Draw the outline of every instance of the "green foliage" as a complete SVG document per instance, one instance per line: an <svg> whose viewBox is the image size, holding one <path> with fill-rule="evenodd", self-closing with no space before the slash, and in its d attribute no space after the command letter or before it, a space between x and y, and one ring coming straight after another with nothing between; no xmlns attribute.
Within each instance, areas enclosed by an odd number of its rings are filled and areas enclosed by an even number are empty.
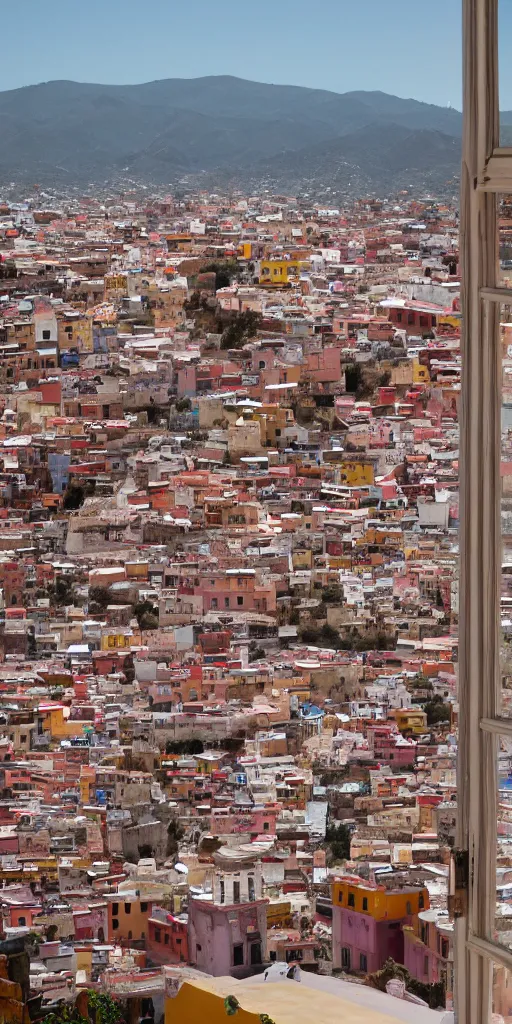
<svg viewBox="0 0 512 1024"><path fill-rule="evenodd" d="M85 489L82 485L78 484L73 481L70 481L64 493L63 502L63 507L65 510L74 511L79 509L83 505L85 498Z"/></svg>
<svg viewBox="0 0 512 1024"><path fill-rule="evenodd" d="M444 702L441 696L436 695L429 701L424 704L424 710L427 715L427 723L430 727L441 723L450 722L451 718L450 705Z"/></svg>
<svg viewBox="0 0 512 1024"><path fill-rule="evenodd" d="M191 400L187 397L183 397L185 398L178 399L175 404L176 409L178 413L189 411L191 408Z"/></svg>
<svg viewBox="0 0 512 1024"><path fill-rule="evenodd" d="M340 635L337 630L325 623L320 629L313 627L307 627L299 630L300 640L304 643L336 649L341 649L342 645L342 640Z"/></svg>
<svg viewBox="0 0 512 1024"><path fill-rule="evenodd" d="M57 1010L50 1013L40 1020L39 1024L90 1024L90 1020L78 1012L76 1007L63 1004Z"/></svg>
<svg viewBox="0 0 512 1024"><path fill-rule="evenodd" d="M224 1001L224 1005L226 1013L229 1016L235 1015L240 1007L240 1003L236 997L232 995L228 995Z"/></svg>
<svg viewBox="0 0 512 1024"><path fill-rule="evenodd" d="M134 608L134 614L137 620L140 630L150 630L157 629L159 624L158 609L149 601L145 600L137 603Z"/></svg>
<svg viewBox="0 0 512 1024"><path fill-rule="evenodd" d="M60 1004L57 1009L47 1014L38 1024L120 1024L122 1016L120 1006L113 998L108 995L87 989L86 993L81 993L79 998L74 1005ZM87 1017L80 1012L77 1004L84 1006L84 994L87 998Z"/></svg>
<svg viewBox="0 0 512 1024"><path fill-rule="evenodd" d="M66 605L72 603L72 583L68 578L60 576L56 578L54 592L56 605Z"/></svg>
<svg viewBox="0 0 512 1024"><path fill-rule="evenodd" d="M176 819L171 819L168 826L167 833L167 844L166 853L167 857L173 857L178 853L179 841L184 837L184 831Z"/></svg>
<svg viewBox="0 0 512 1024"><path fill-rule="evenodd" d="M221 288L228 287L231 283L233 279L239 277L240 269L238 263L234 260L226 260L222 261L213 261L201 269L201 274L208 273L215 273L215 289L217 290Z"/></svg>
<svg viewBox="0 0 512 1024"><path fill-rule="evenodd" d="M433 685L429 678L421 673L417 673L412 680L408 683L410 689L421 689L431 691L433 690Z"/></svg>
<svg viewBox="0 0 512 1024"><path fill-rule="evenodd" d="M260 647L256 646L249 651L249 663L260 660L265 658L265 650Z"/></svg>
<svg viewBox="0 0 512 1024"><path fill-rule="evenodd" d="M321 596L322 601L328 604L342 604L343 592L341 585L336 583L334 584L330 584L322 589Z"/></svg>
<svg viewBox="0 0 512 1024"><path fill-rule="evenodd" d="M203 742L199 739L192 739L186 740L167 741L166 746L166 754L171 754L188 755L192 756L203 753L204 749Z"/></svg>
<svg viewBox="0 0 512 1024"><path fill-rule="evenodd" d="M109 591L107 588L99 587L89 587L88 599L89 611L93 611L93 605L94 607L94 613L101 613L105 611L111 599Z"/></svg>
<svg viewBox="0 0 512 1024"><path fill-rule="evenodd" d="M330 855L330 859L335 862L346 860L350 857L350 832L346 825L342 823L337 824L333 823L328 825L326 832L326 841L329 847Z"/></svg>
<svg viewBox="0 0 512 1024"><path fill-rule="evenodd" d="M261 315L251 310L247 310L236 314L223 332L221 340L221 349L225 350L242 348L249 339L255 336L261 325Z"/></svg>
<svg viewBox="0 0 512 1024"><path fill-rule="evenodd" d="M121 1009L115 1000L107 994L100 993L90 990L88 993L88 1001L89 1011L93 1011L96 1024L119 1024L121 1017Z"/></svg>
<svg viewBox="0 0 512 1024"><path fill-rule="evenodd" d="M444 1008L446 1004L444 987L442 983L429 984L423 983L411 976L409 972L403 965L395 963L390 957L381 969L368 976L367 983L385 993L387 983L391 980L396 978L404 982L406 989L426 1002L431 1009L439 1009Z"/></svg>

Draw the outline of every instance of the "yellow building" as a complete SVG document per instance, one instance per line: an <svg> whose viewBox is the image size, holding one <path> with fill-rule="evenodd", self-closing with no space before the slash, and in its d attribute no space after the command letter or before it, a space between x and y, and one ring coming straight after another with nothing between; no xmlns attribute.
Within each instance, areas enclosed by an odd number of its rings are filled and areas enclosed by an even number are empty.
<svg viewBox="0 0 512 1024"><path fill-rule="evenodd" d="M222 757L212 753L205 753L201 755L196 755L197 763L197 772L200 774L209 774L220 769L222 762Z"/></svg>
<svg viewBox="0 0 512 1024"><path fill-rule="evenodd" d="M418 358L414 358L412 362L413 384L430 383L430 376L428 367L420 363Z"/></svg>
<svg viewBox="0 0 512 1024"><path fill-rule="evenodd" d="M287 900L275 899L269 901L267 905L267 927L270 928L278 926L284 926L288 924L291 918L291 902Z"/></svg>
<svg viewBox="0 0 512 1024"><path fill-rule="evenodd" d="M369 462L344 460L339 463L339 483L346 486L354 487L374 484L374 465Z"/></svg>
<svg viewBox="0 0 512 1024"><path fill-rule="evenodd" d="M43 731L49 732L52 740L58 740L85 736L83 726L91 723L83 721L69 721L67 715L69 715L69 708L61 706L54 706L45 715L43 722Z"/></svg>
<svg viewBox="0 0 512 1024"><path fill-rule="evenodd" d="M429 908L429 896L427 888L406 888L399 890L387 890L383 887L375 887L358 883L356 880L344 879L339 881L335 881L332 886L332 901L333 907L339 907L368 915L377 921L389 920L393 921L416 914L421 910Z"/></svg>
<svg viewBox="0 0 512 1024"><path fill-rule="evenodd" d="M427 713L420 709L393 709L388 716L395 719L398 729L403 734L421 735L427 731Z"/></svg>
<svg viewBox="0 0 512 1024"><path fill-rule="evenodd" d="M263 1019L278 1024L309 1024L315 1020L328 1024L389 1024L398 1024L398 1018L391 1015L388 1001L381 993L365 989L365 1000L359 1001L353 985L339 981L339 994L333 994L332 984L326 992L318 986L309 987L307 972L302 972L301 984L286 980L269 983L248 979L243 981L224 977L206 977L191 969L165 968L166 993L165 1004L165 1024L195 1024L199 1021L206 1021L210 1024L226 1024L228 1007L237 1024L261 1024Z"/></svg>
<svg viewBox="0 0 512 1024"><path fill-rule="evenodd" d="M260 284L265 286L278 287L286 286L298 280L300 272L301 264L300 260L294 260L274 259L270 258L261 261Z"/></svg>
<svg viewBox="0 0 512 1024"><path fill-rule="evenodd" d="M101 635L100 649L103 651L116 650L130 648L133 635L132 631L126 632L121 632L116 628L112 628L111 630L107 630Z"/></svg>
<svg viewBox="0 0 512 1024"><path fill-rule="evenodd" d="M89 353L93 352L93 334L92 317L81 314L77 312L75 315L65 316L58 319L58 347L61 352L75 349L80 352Z"/></svg>
<svg viewBox="0 0 512 1024"><path fill-rule="evenodd" d="M292 554L292 558L293 570L296 571L303 569L307 570L313 568L313 554L311 549L307 549L296 549Z"/></svg>

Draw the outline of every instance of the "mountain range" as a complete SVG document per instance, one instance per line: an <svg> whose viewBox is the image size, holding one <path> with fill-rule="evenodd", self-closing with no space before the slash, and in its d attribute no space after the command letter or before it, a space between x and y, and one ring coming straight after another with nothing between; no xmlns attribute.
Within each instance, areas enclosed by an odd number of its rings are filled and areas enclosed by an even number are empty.
<svg viewBox="0 0 512 1024"><path fill-rule="evenodd" d="M171 185L183 180L256 185L267 182L282 188L331 183L335 190L359 192L390 190L411 185L456 191L463 117L457 110L376 92L355 91L342 94L303 87L264 84L226 76L174 79L124 86L55 81L0 93L0 185L10 182L83 185L128 179L155 185ZM512 110L501 115L503 124L512 126Z"/></svg>

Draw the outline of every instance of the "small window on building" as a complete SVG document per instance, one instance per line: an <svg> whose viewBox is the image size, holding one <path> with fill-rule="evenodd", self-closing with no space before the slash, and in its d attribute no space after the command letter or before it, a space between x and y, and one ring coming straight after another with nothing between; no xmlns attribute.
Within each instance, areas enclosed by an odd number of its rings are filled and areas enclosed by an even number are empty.
<svg viewBox="0 0 512 1024"><path fill-rule="evenodd" d="M350 970L351 964L351 952L349 947L343 947L341 952L342 956L341 958L342 962L342 968L345 969Z"/></svg>
<svg viewBox="0 0 512 1024"><path fill-rule="evenodd" d="M167 933L165 933L164 940L165 944L168 945L169 943L169 934Z"/></svg>
<svg viewBox="0 0 512 1024"><path fill-rule="evenodd" d="M411 902L409 901L407 901L406 906L406 911L407 915L411 915L412 913L412 909Z"/></svg>
<svg viewBox="0 0 512 1024"><path fill-rule="evenodd" d="M366 973L367 971L367 958L366 954L361 953L360 956L360 969L361 971Z"/></svg>
<svg viewBox="0 0 512 1024"><path fill-rule="evenodd" d="M230 606L230 601L229 597L225 597L224 601L225 607L225 608L229 608Z"/></svg>
<svg viewBox="0 0 512 1024"><path fill-rule="evenodd" d="M270 826L268 821L265 821L263 824L263 830L265 831L269 831Z"/></svg>
<svg viewBox="0 0 512 1024"><path fill-rule="evenodd" d="M124 906L124 910L126 915L130 915L131 913L131 903L125 903Z"/></svg>
<svg viewBox="0 0 512 1024"><path fill-rule="evenodd" d="M255 901L255 889L254 878L250 877L248 879L248 897L249 901Z"/></svg>
<svg viewBox="0 0 512 1024"><path fill-rule="evenodd" d="M148 908L148 903L146 902L141 902L141 904L140 908L143 913L147 912Z"/></svg>
<svg viewBox="0 0 512 1024"><path fill-rule="evenodd" d="M112 926L113 930L117 930L119 927L119 921L117 918L113 918L112 921Z"/></svg>
<svg viewBox="0 0 512 1024"><path fill-rule="evenodd" d="M196 954L201 952L202 951L202 947L200 944L196 944Z"/></svg>
<svg viewBox="0 0 512 1024"><path fill-rule="evenodd" d="M244 951L243 944L237 944L233 946L233 966L243 966L244 962Z"/></svg>
<svg viewBox="0 0 512 1024"><path fill-rule="evenodd" d="M42 340L49 341L51 338L51 334L50 330L46 329L42 331Z"/></svg>
<svg viewBox="0 0 512 1024"><path fill-rule="evenodd" d="M218 607L218 602L217 598L213 597L211 600L211 609L217 609Z"/></svg>
<svg viewBox="0 0 512 1024"><path fill-rule="evenodd" d="M362 909L363 911L367 911L368 909L368 899L367 897L363 897L362 902Z"/></svg>
<svg viewBox="0 0 512 1024"><path fill-rule="evenodd" d="M128 932L128 940L132 940L132 932L130 929Z"/></svg>
<svg viewBox="0 0 512 1024"><path fill-rule="evenodd" d="M240 882L238 881L234 881L233 886L233 902L235 903L239 903L240 901Z"/></svg>
<svg viewBox="0 0 512 1024"><path fill-rule="evenodd" d="M18 926L21 927L25 927L26 925L26 920L25 916L20 916L18 919Z"/></svg>
<svg viewBox="0 0 512 1024"><path fill-rule="evenodd" d="M159 943L161 943L161 929L159 928L155 928L155 941Z"/></svg>
<svg viewBox="0 0 512 1024"><path fill-rule="evenodd" d="M419 895L419 909L423 909L424 907L424 896L423 892L420 892Z"/></svg>
<svg viewBox="0 0 512 1024"><path fill-rule="evenodd" d="M220 880L220 902L222 905L225 901L225 885L224 880Z"/></svg>
<svg viewBox="0 0 512 1024"><path fill-rule="evenodd" d="M351 907L355 907L355 897L354 893L349 893L348 896L348 906Z"/></svg>
<svg viewBox="0 0 512 1024"><path fill-rule="evenodd" d="M237 599L237 605L239 606L243 606L244 600L243 596L238 596Z"/></svg>

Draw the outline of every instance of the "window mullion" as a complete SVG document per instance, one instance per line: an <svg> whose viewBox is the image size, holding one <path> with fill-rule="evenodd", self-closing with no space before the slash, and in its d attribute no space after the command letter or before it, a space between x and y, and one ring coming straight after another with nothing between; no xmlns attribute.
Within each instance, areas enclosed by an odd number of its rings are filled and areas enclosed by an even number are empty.
<svg viewBox="0 0 512 1024"><path fill-rule="evenodd" d="M481 719L494 719L498 706L496 697L499 680L499 582L501 574L499 500L500 422L498 396L498 306L482 297L482 289L498 290L496 201L491 185L497 171L489 160L499 144L499 114L497 60L497 0L464 0L464 117L461 191L462 336L461 471L460 698L460 736L458 776L459 819L456 844L469 852L470 877L467 919L456 924L456 1013L461 1024L487 1024L491 1007L492 963L483 949L468 946L469 935L488 940L495 901L495 814L497 783L496 758L497 736L480 728ZM501 172L509 166L500 162Z"/></svg>

